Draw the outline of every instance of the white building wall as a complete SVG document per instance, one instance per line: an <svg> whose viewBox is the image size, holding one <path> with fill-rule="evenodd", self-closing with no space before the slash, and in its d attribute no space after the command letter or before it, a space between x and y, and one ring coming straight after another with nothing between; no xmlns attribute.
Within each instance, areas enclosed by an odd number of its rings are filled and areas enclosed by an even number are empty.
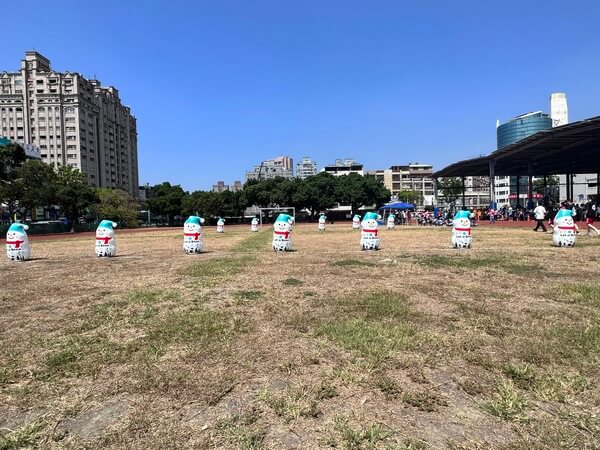
<svg viewBox="0 0 600 450"><path fill-rule="evenodd" d="M550 99L551 105L551 111L550 115L552 120L552 126L555 127L565 125L569 123L568 116L568 110L566 94L564 93L552 93Z"/></svg>

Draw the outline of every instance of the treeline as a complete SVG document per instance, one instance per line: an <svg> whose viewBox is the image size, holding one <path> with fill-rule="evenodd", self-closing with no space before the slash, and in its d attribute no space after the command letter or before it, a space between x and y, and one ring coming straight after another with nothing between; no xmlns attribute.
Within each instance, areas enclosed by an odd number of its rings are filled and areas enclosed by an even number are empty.
<svg viewBox="0 0 600 450"><path fill-rule="evenodd" d="M177 219L193 214L199 214L208 219L215 217L242 217L246 208L253 206L264 207L295 207L297 211L308 210L311 219L320 212L341 204L350 206L353 214L363 206L379 206L390 199L390 192L372 176L353 174L337 177L323 172L302 180L281 178L247 182L241 191L227 191L219 193L203 191L185 192L181 186L164 182L148 189L148 197L144 204L140 204L126 192L113 189L96 189L89 186L85 175L78 170L67 166L55 168L41 161L27 160L23 149L15 144L0 146L0 202L2 218L12 220L16 213L21 220L30 216L35 219L34 211L43 208L47 217L65 217L73 230L80 221L94 221L99 218L113 220L125 226L139 226L140 210L150 210L153 217L162 217L172 226Z"/></svg>
<svg viewBox="0 0 600 450"><path fill-rule="evenodd" d="M308 210L311 219L320 212L338 205L338 204L351 206L353 215L362 206L379 206L390 199L390 192L372 176L363 176L353 173L344 176L336 177L326 173L320 173L302 180L295 178L290 179L281 177L259 181L248 181L241 190L236 192L226 191L220 193L203 191L187 192L178 185L174 186L167 182L151 187L146 205L152 212L165 217L170 225L174 224L176 218L199 213L206 218L217 217L241 217L247 207L255 206L262 207L295 207L297 211Z"/></svg>
<svg viewBox="0 0 600 450"><path fill-rule="evenodd" d="M126 192L119 190L93 188L88 185L86 176L76 169L66 166L55 168L43 162L27 159L23 148L16 144L0 145L0 218L13 221L16 216L22 220L28 217L35 218L35 210L44 209L44 215L51 218L60 216L66 218L73 231L80 220L94 221L98 217L105 217L119 222L125 226L135 226L137 222L139 203Z"/></svg>

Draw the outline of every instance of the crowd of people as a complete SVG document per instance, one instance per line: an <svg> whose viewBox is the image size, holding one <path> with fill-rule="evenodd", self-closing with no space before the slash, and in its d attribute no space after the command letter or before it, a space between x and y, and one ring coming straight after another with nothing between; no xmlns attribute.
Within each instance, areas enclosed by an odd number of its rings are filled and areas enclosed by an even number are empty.
<svg viewBox="0 0 600 450"><path fill-rule="evenodd" d="M559 209L569 209L575 222L586 222L588 235L591 229L600 235L600 231L593 226L594 222L600 220L600 208L594 202L590 201L584 204L576 204L571 201L566 201L559 204L539 205L534 208L527 208L520 206L504 205L496 210L491 206L486 208L468 209L472 227L483 221L487 221L492 223L498 221L526 221L533 220L537 222L534 232L541 228L543 232L548 231L544 222L547 221L550 226ZM404 211L398 212L396 216L399 224L410 224L410 220L414 217L418 225L427 226L452 226L453 212L448 209L440 208L433 211L426 210L414 213Z"/></svg>

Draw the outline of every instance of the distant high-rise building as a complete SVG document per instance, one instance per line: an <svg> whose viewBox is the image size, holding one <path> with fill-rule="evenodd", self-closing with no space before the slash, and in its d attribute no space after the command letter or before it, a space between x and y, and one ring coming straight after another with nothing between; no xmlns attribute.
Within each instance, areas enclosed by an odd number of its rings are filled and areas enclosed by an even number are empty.
<svg viewBox="0 0 600 450"><path fill-rule="evenodd" d="M218 193L219 193L230 190L229 189L229 185L225 185L224 181L217 181L217 184L213 185L212 187L212 191Z"/></svg>
<svg viewBox="0 0 600 450"><path fill-rule="evenodd" d="M433 169L432 165L428 164L422 164L417 162L399 166L393 166L388 169L369 171L368 174L373 175L391 192L393 197L398 197L398 193L402 191L412 191L419 192L423 197L417 206L432 205L434 198L434 182L432 177Z"/></svg>
<svg viewBox="0 0 600 450"><path fill-rule="evenodd" d="M550 114L552 121L552 126L555 127L565 125L569 123L568 116L568 110L566 94L564 93L552 93L550 99L551 105Z"/></svg>
<svg viewBox="0 0 600 450"><path fill-rule="evenodd" d="M302 157L302 160L296 164L296 176L301 179L304 179L310 176L317 174L317 164L312 158L308 157Z"/></svg>
<svg viewBox="0 0 600 450"><path fill-rule="evenodd" d="M218 183L212 185L212 192L221 193L227 191L235 192L240 191L242 190L243 186L241 182L236 180L230 185L225 184L225 182L221 180L220 180L216 182Z"/></svg>
<svg viewBox="0 0 600 450"><path fill-rule="evenodd" d="M539 132L552 127L552 120L548 114L538 111L520 115L497 127L497 148L500 149Z"/></svg>
<svg viewBox="0 0 600 450"><path fill-rule="evenodd" d="M497 126L497 148L500 149L526 138L539 132L552 127L552 120L550 116L540 111L536 111L518 116L501 125ZM499 206L509 204L524 206L526 202L528 189L528 177L520 177L513 176L509 177L495 177L495 191L496 201Z"/></svg>
<svg viewBox="0 0 600 450"><path fill-rule="evenodd" d="M54 166L70 166L78 169L85 174L90 185L98 187L121 188L137 198L138 190L137 126L129 107L122 105L117 88L103 87L98 80L89 80L74 72L56 72L51 68L49 59L34 51L27 51L19 72L4 72L0 74L0 134L22 144L39 147L42 160Z"/></svg>
<svg viewBox="0 0 600 450"><path fill-rule="evenodd" d="M596 174L583 174L572 174L572 181L573 191L570 195L571 198L567 198L567 184L569 181L566 174L559 174L559 196L560 200L572 200L577 203L585 203L590 197L590 192L594 191L596 183ZM556 127L568 124L568 109L566 93L552 93L550 97L551 116L552 120L552 126Z"/></svg>
<svg viewBox="0 0 600 450"><path fill-rule="evenodd" d="M293 159L287 156L278 156L278 157L268 160L263 161L260 165L255 166L251 171L246 172L246 181L251 180L261 180L279 177L288 178L293 178Z"/></svg>
<svg viewBox="0 0 600 450"><path fill-rule="evenodd" d="M358 163L352 159L336 159L334 165L328 165L322 168L320 172L326 172L336 176L346 175L352 173L356 173L360 175L364 175L364 171L363 164Z"/></svg>

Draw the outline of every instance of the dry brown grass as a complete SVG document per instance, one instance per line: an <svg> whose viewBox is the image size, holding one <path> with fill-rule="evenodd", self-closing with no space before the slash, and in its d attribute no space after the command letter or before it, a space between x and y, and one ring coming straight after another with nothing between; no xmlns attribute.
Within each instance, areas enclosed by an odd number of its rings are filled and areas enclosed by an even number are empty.
<svg viewBox="0 0 600 450"><path fill-rule="evenodd" d="M270 252L270 230L252 234L245 228L231 228L221 236L208 229L205 236L206 254L191 256L183 254L180 232L158 231L117 235L118 258L96 259L90 238L33 242L33 260L25 263L0 262L3 286L0 296L0 437L0 449L24 447L69 448L297 448L595 448L600 440L600 284L597 280L600 240L582 238L574 249L553 249L549 236L526 229L476 228L473 250L450 249L448 229L408 227L382 231L382 251L360 252L358 234L342 223L318 234L315 225L298 225L292 235L294 251L283 255Z"/></svg>

